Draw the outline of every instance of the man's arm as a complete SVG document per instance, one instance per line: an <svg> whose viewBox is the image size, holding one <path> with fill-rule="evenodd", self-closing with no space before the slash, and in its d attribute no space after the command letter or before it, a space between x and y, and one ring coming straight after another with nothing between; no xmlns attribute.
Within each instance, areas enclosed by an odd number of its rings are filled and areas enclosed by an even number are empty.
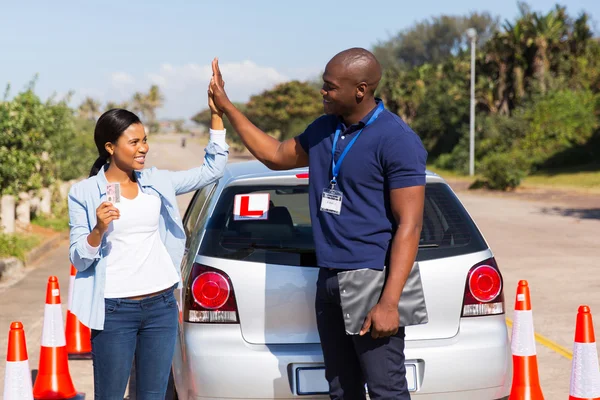
<svg viewBox="0 0 600 400"><path fill-rule="evenodd" d="M422 225L425 190L425 186L414 186L404 188L392 189L390 193L391 209L398 226L391 245L389 272L382 295L378 303L371 311L366 318L360 333L363 336L371 327L371 333L374 338L384 337L393 335L397 332L399 325L398 303L403 289L416 257Z"/></svg>
<svg viewBox="0 0 600 400"><path fill-rule="evenodd" d="M392 212L397 223L398 227L393 239L392 244L390 258L390 269L386 284L380 302L393 304L397 307L403 287L413 266L418 250L423 218L425 189L424 185L391 190L390 199Z"/></svg>
<svg viewBox="0 0 600 400"><path fill-rule="evenodd" d="M297 139L293 138L281 142L267 134L258 128L243 115L232 103L228 98L224 89L224 82L218 64L218 59L212 61L213 77L210 84L209 93L212 97L215 104L228 118L244 144L255 157L269 168L275 170L284 170L299 167L303 167L308 165L308 155L301 146Z"/></svg>
<svg viewBox="0 0 600 400"><path fill-rule="evenodd" d="M267 134L258 128L251 122L230 102L223 109L229 120L244 144L255 157L269 168L275 170L284 170L307 166L308 164L308 156L296 138L288 139L282 142Z"/></svg>

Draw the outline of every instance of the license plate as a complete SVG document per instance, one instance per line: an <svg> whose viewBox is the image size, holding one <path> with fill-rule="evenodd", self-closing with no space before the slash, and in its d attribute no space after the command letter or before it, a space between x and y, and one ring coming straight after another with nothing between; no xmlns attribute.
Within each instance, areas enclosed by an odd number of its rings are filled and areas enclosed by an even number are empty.
<svg viewBox="0 0 600 400"><path fill-rule="evenodd" d="M309 367L296 367L296 393L299 395L317 395L321 394L325 395L329 393L329 388L328 383L325 377L325 369L321 366L313 366ZM417 370L416 365L405 363L407 384L409 391L413 392L417 390Z"/></svg>
<svg viewBox="0 0 600 400"><path fill-rule="evenodd" d="M296 369L296 391L298 395L306 395L329 394L329 386L325 376L325 369L322 367L300 367Z"/></svg>

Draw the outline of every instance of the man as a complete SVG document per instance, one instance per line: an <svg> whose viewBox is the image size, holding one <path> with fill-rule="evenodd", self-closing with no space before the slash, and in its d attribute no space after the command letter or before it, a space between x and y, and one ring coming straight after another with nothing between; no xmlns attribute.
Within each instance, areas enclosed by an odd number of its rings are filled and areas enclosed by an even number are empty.
<svg viewBox="0 0 600 400"><path fill-rule="evenodd" d="M218 109L225 113L245 145L256 158L271 169L281 170L310 166L309 192L311 216L319 273L316 304L317 322L332 399L365 399L364 384L366 382L371 399L409 399L404 366L404 327L400 324L398 306L401 294L416 257L423 216L426 153L419 138L398 116L384 109L382 101L373 97L381 77L381 67L373 54L364 49L352 48L339 53L327 64L323 77L322 95L325 115L317 119L298 137L280 142L253 125L227 98L217 59L213 60L213 76L208 90ZM385 266L387 274L385 284L376 304L360 322L364 322L358 335L347 334L340 294L340 280L344 272L367 269L382 271Z"/></svg>

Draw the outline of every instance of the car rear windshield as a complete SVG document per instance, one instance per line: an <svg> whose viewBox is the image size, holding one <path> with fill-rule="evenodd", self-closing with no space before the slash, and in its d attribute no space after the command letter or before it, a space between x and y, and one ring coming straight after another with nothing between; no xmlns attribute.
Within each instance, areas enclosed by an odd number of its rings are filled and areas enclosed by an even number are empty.
<svg viewBox="0 0 600 400"><path fill-rule="evenodd" d="M198 254L217 258L296 266L316 266L316 261L308 201L308 186L260 186L232 186L224 189L206 226L206 231ZM426 185L426 195L423 226L421 235L417 260L421 261L429 259L448 257L484 250L486 246L481 236L459 201L445 183L431 183ZM234 217L234 206L236 195L268 194L270 199L267 220L240 220Z"/></svg>

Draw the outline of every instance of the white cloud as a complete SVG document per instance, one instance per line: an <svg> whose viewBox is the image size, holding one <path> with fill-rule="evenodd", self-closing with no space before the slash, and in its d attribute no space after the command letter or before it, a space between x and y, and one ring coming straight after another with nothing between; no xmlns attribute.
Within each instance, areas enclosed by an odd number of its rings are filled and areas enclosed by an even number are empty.
<svg viewBox="0 0 600 400"><path fill-rule="evenodd" d="M179 66L164 63L158 71L148 74L147 79L151 82L159 85L166 96L165 106L159 115L172 116L190 116L207 106L206 92L212 73L211 65L186 64ZM239 63L227 63L220 65L226 85L228 95L232 101L247 101L252 94L256 94L277 84L291 79L271 67L260 66L251 61L244 61Z"/></svg>
<svg viewBox="0 0 600 400"><path fill-rule="evenodd" d="M108 84L101 90L88 89L76 91L82 96L96 94L95 98L103 102L129 100L135 91L147 91L150 85L158 84L165 97L165 105L158 113L159 117L174 118L179 117L188 118L197 112L207 107L207 89L212 73L211 64L203 65L192 63L180 65L164 63L155 71L151 71L142 76L134 76L125 72L116 72L110 75ZM259 93L279 83L294 79L304 80L314 77L318 70L313 68L297 69L286 72L279 71L272 67L258 65L252 61L247 60L236 63L224 63L220 65L229 98L233 101L246 102L251 95Z"/></svg>
<svg viewBox="0 0 600 400"><path fill-rule="evenodd" d="M129 74L125 72L114 72L110 77L112 89L118 93L119 98L127 96L132 90L135 86L136 82L135 78Z"/></svg>
<svg viewBox="0 0 600 400"><path fill-rule="evenodd" d="M113 85L130 85L135 83L135 79L129 74L124 72L116 72L111 75L111 80Z"/></svg>

